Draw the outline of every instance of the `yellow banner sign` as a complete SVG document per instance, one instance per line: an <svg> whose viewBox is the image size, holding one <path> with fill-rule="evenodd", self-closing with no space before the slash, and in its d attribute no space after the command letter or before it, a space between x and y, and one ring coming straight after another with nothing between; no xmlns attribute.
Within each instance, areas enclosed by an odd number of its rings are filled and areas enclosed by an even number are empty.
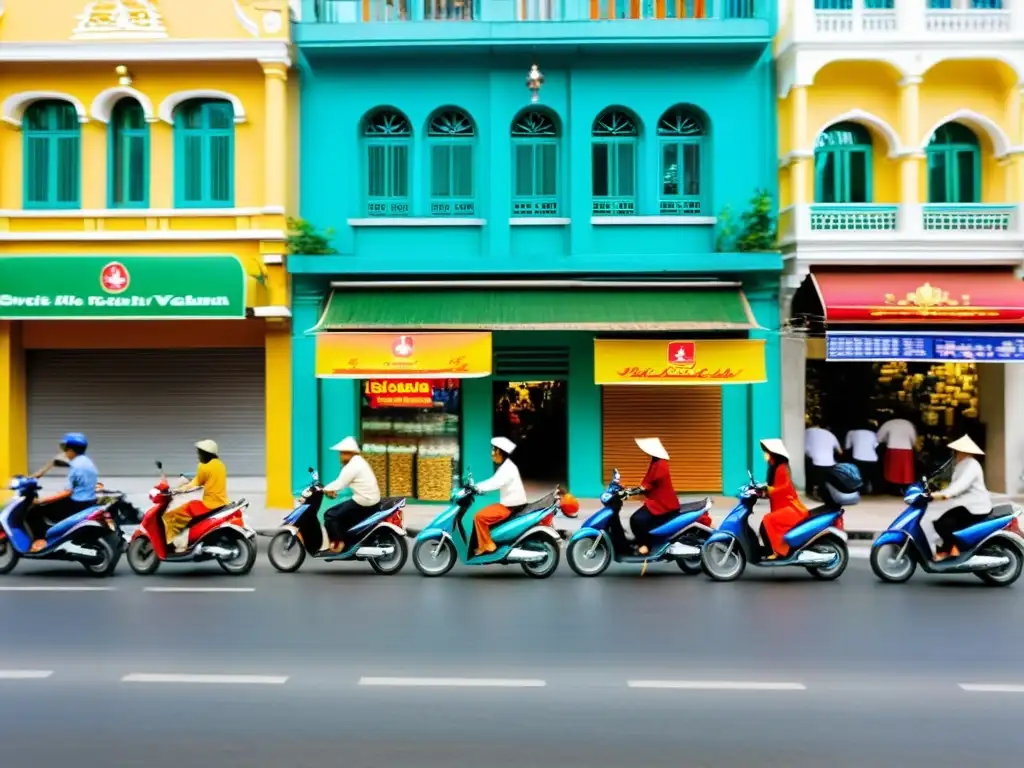
<svg viewBox="0 0 1024 768"><path fill-rule="evenodd" d="M693 340L689 341L598 339L595 343L595 384L674 385L710 385L759 383L766 381L764 340Z"/></svg>
<svg viewBox="0 0 1024 768"><path fill-rule="evenodd" d="M482 332L462 333L328 333L318 333L316 343L316 376L322 378L377 378L400 379L445 378L476 378L490 376L492 361L491 333Z"/></svg>

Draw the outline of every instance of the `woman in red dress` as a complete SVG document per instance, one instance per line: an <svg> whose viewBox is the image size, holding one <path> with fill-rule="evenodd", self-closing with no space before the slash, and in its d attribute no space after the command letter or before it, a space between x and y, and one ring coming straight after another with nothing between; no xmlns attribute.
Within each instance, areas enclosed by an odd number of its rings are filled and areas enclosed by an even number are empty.
<svg viewBox="0 0 1024 768"><path fill-rule="evenodd" d="M785 534L808 517L808 510L800 500L792 481L789 466L790 457L781 439L767 439L760 442L768 464L767 495L770 502L770 512L763 517L761 531L764 542L771 545L772 553L768 559L787 556L790 548L784 539Z"/></svg>

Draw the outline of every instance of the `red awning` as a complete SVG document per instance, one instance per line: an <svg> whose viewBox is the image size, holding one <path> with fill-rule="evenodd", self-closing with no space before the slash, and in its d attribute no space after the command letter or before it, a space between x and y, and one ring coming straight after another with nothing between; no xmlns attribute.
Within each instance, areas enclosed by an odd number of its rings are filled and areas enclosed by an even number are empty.
<svg viewBox="0 0 1024 768"><path fill-rule="evenodd" d="M869 272L865 273L814 273L812 277L823 307L826 320L830 323L922 323L932 322L962 324L1002 323L1024 323L1024 283L1009 272L934 272L930 273L898 272Z"/></svg>

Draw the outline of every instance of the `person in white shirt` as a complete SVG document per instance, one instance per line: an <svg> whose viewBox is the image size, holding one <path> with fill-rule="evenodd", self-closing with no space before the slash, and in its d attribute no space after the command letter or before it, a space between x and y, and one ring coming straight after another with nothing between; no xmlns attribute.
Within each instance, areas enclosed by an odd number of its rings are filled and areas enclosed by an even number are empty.
<svg viewBox="0 0 1024 768"><path fill-rule="evenodd" d="M479 493L499 491L499 502L485 507L477 512L474 517L474 526L477 542L475 556L496 551L496 546L490 535L490 528L509 517L512 513L525 507L528 503L524 486L517 466L509 458L516 448L515 443L504 437L492 438L492 458L497 467L493 476L477 484L475 490Z"/></svg>
<svg viewBox="0 0 1024 768"><path fill-rule="evenodd" d="M955 465L951 482L943 491L931 495L934 500L952 500L952 505L933 505L925 512L920 524L931 548L933 557L938 562L948 557L956 557L960 554L952 534L973 524L989 514L992 509L991 497L985 485L983 470L977 456L983 456L984 452L970 437L966 435L949 444L949 448L954 451ZM944 543L945 551L938 551L940 541Z"/></svg>
<svg viewBox="0 0 1024 768"><path fill-rule="evenodd" d="M889 420L882 424L878 432L878 442L885 445L885 453L883 461L883 473L885 481L901 495L906 487L915 481L915 453L917 437L916 427L907 419L900 417Z"/></svg>
<svg viewBox="0 0 1024 768"><path fill-rule="evenodd" d="M835 434L817 423L805 431L805 453L810 461L807 488L809 494L820 497L819 489L823 481L824 471L834 466L836 462L836 455L842 453L841 446Z"/></svg>
<svg viewBox="0 0 1024 768"><path fill-rule="evenodd" d="M351 498L331 508L325 513L324 522L328 537L331 542L331 551L342 552L345 546L344 539L348 531L371 514L380 509L381 494L377 480L371 466L361 455L360 448L354 437L349 436L331 448L339 452L342 469L336 480L324 486L324 493L328 498L335 499L340 491L350 489L352 494Z"/></svg>
<svg viewBox="0 0 1024 768"><path fill-rule="evenodd" d="M847 432L844 445L846 451L851 455L852 461L857 467L861 474L865 493L872 493L878 486L878 438L876 433L865 421L862 426Z"/></svg>

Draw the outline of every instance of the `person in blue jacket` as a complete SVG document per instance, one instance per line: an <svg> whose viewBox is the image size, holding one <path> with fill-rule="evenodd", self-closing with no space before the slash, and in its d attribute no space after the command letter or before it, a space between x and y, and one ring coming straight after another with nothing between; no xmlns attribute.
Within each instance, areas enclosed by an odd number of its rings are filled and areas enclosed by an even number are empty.
<svg viewBox="0 0 1024 768"><path fill-rule="evenodd" d="M26 515L25 526L28 533L36 537L31 548L32 553L46 548L45 534L48 527L47 522L54 524L97 504L97 494L98 471L92 460L86 455L88 440L83 433L71 432L63 436L59 447L63 455L51 461L33 476L38 480L55 467L59 461L68 465L67 487L61 492L35 501L32 514Z"/></svg>

